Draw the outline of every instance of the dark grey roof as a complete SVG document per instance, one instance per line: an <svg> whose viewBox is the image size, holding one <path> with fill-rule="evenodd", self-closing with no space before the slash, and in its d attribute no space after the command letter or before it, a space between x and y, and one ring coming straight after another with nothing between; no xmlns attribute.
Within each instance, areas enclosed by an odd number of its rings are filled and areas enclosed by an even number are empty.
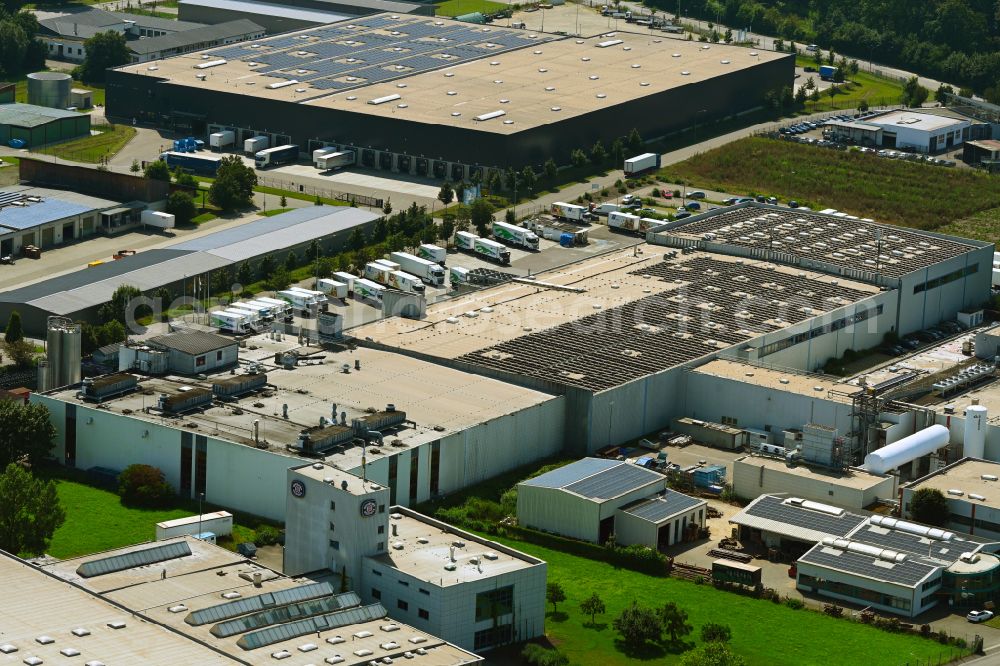
<svg viewBox="0 0 1000 666"><path fill-rule="evenodd" d="M664 482L663 475L632 464L622 463L615 467L564 487L563 489L590 499L611 499L641 488L658 481Z"/></svg>
<svg viewBox="0 0 1000 666"><path fill-rule="evenodd" d="M764 494L732 518L730 522L800 540L809 541L817 541L827 536L844 537L868 519L864 516L843 510L839 516L806 507L820 503L809 503L805 506L787 503L785 498Z"/></svg>
<svg viewBox="0 0 1000 666"><path fill-rule="evenodd" d="M881 547L922 557L928 557L950 564L957 560L963 553L976 550L984 541L968 535L956 536L949 540L930 539L930 545L927 538L896 529L889 529L865 522L850 534L849 538Z"/></svg>
<svg viewBox="0 0 1000 666"><path fill-rule="evenodd" d="M263 34L265 29L248 19L239 19L213 25L204 26L151 38L145 38L129 42L127 47L135 54L152 54L166 51L181 50L200 45L212 46L224 40L239 37Z"/></svg>
<svg viewBox="0 0 1000 666"><path fill-rule="evenodd" d="M150 338L145 342L191 355L201 355L238 344L233 339L212 333L197 331L183 331Z"/></svg>
<svg viewBox="0 0 1000 666"><path fill-rule="evenodd" d="M94 351L94 355L113 356L118 354L123 343L113 343L106 345L100 347Z"/></svg>
<svg viewBox="0 0 1000 666"><path fill-rule="evenodd" d="M204 27L205 24L201 23L138 14L134 14L126 12L107 12L111 15L121 20L134 22L138 27L170 31L184 31Z"/></svg>
<svg viewBox="0 0 1000 666"><path fill-rule="evenodd" d="M596 458L585 458L522 482L522 485L559 489L593 475L622 464L621 461Z"/></svg>
<svg viewBox="0 0 1000 666"><path fill-rule="evenodd" d="M625 512L653 523L658 523L703 504L707 504L705 500L692 497L668 489L665 495L642 500L624 509Z"/></svg>
<svg viewBox="0 0 1000 666"><path fill-rule="evenodd" d="M939 566L909 556L902 562L891 563L879 560L871 555L842 550L819 543L802 556L799 561L820 566L827 567L851 574L875 580L884 581L910 587L914 587L937 570Z"/></svg>

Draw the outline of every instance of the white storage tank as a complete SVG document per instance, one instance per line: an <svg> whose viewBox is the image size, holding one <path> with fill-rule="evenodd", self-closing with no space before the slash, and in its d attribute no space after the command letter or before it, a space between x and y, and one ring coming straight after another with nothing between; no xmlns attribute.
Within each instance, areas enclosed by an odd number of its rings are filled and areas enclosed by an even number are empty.
<svg viewBox="0 0 1000 666"><path fill-rule="evenodd" d="M918 458L930 454L949 443L949 429L942 425L934 424L894 443L872 452L865 457L864 468L875 474L884 474Z"/></svg>
<svg viewBox="0 0 1000 666"><path fill-rule="evenodd" d="M983 458L985 454L985 442L987 423L988 409L978 403L978 399L974 399L972 404L966 409L963 448L963 455L966 457Z"/></svg>

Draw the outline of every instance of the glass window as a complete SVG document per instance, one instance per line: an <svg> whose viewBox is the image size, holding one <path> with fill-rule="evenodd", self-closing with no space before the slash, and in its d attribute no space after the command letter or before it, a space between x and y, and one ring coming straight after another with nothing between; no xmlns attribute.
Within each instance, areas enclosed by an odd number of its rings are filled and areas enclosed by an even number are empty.
<svg viewBox="0 0 1000 666"><path fill-rule="evenodd" d="M491 647L508 643L512 640L513 633L511 624L506 624L476 632L474 639L474 650L482 650Z"/></svg>
<svg viewBox="0 0 1000 666"><path fill-rule="evenodd" d="M476 595L476 614L475 618L477 622L501 617L512 612L513 606L513 585L500 588L480 593Z"/></svg>
<svg viewBox="0 0 1000 666"><path fill-rule="evenodd" d="M404 611L408 610L408 603L405 601L400 599L398 600L397 601L397 608Z"/></svg>
<svg viewBox="0 0 1000 666"><path fill-rule="evenodd" d="M329 542L331 547L336 550L340 550L340 545L338 540L330 540Z"/></svg>
<svg viewBox="0 0 1000 666"><path fill-rule="evenodd" d="M418 615L421 619L428 620L429 620L429 613L427 610L423 609L418 609Z"/></svg>
<svg viewBox="0 0 1000 666"><path fill-rule="evenodd" d="M371 591L371 595L373 599L380 600L381 598L381 591L376 588L372 588Z"/></svg>

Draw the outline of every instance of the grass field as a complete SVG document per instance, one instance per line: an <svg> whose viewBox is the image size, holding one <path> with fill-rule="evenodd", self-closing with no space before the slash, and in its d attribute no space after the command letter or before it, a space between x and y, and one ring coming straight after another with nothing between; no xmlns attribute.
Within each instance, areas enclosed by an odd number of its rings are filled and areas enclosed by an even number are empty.
<svg viewBox="0 0 1000 666"><path fill-rule="evenodd" d="M851 151L836 151L790 142L754 137L734 142L691 158L661 171L661 177L669 182L687 181L689 185L739 194L752 192L780 196L783 200L794 199L813 208L833 207L846 212L880 221L924 229L938 229L952 221L970 217L985 210L1000 207L1000 181L994 176L965 169L947 168L896 161Z"/></svg>
<svg viewBox="0 0 1000 666"><path fill-rule="evenodd" d="M897 105L902 95L902 83L891 79L860 71L857 75L850 75L850 84L838 86L836 94L832 97L825 91L821 92L819 101L806 101L804 113L812 113L830 109L838 109L857 108L863 100L871 107ZM818 74L814 74L816 81L819 81Z"/></svg>
<svg viewBox="0 0 1000 666"><path fill-rule="evenodd" d="M642 605L660 605L669 599L687 611L694 630L688 639L695 643L702 624L710 621L729 625L733 631L732 648L753 666L826 666L830 664L863 664L867 666L898 666L947 660L953 649L916 636L892 634L842 619L834 619L817 612L798 610L673 578L656 578L545 548L507 539L499 540L548 562L548 580L559 582L566 591L567 600L559 604L559 613L552 613L550 604L546 625L546 637L576 666L622 666L642 661L652 664L675 664L680 655L650 647L641 655L627 655L616 647L617 635L611 624L616 615L635 599ZM595 625L579 609L580 602L595 591L605 602L607 613L597 617Z"/></svg>
<svg viewBox="0 0 1000 666"><path fill-rule="evenodd" d="M100 163L104 157L110 158L123 148L136 134L136 129L125 125L104 125L91 127L99 133L44 147L34 152L55 156L67 160L84 163Z"/></svg>
<svg viewBox="0 0 1000 666"><path fill-rule="evenodd" d="M105 104L105 90L103 84L85 84L79 81L74 80L71 87L92 90L92 103L96 106ZM20 79L15 84L15 101L19 103L27 103L28 99L27 88L27 79Z"/></svg>
<svg viewBox="0 0 1000 666"><path fill-rule="evenodd" d="M507 4L496 2L489 0L448 0L436 4L436 15L440 16L453 17L476 12L480 12L486 14L490 14L507 9Z"/></svg>
<svg viewBox="0 0 1000 666"><path fill-rule="evenodd" d="M991 242L1000 242L1000 208L992 208L966 218L949 223L936 229L940 233L949 234ZM1000 188L1000 181L996 184Z"/></svg>

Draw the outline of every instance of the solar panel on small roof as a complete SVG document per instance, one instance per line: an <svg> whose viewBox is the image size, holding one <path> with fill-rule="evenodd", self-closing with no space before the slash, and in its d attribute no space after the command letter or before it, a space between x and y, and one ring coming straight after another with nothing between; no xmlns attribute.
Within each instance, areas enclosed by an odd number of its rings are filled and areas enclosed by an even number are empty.
<svg viewBox="0 0 1000 666"><path fill-rule="evenodd" d="M193 626L198 626L214 622L218 622L273 607L332 595L335 591L329 582L320 582L303 585L292 588L271 593L266 593L216 605L190 612L185 618L186 623Z"/></svg>
<svg viewBox="0 0 1000 666"><path fill-rule="evenodd" d="M668 490L665 496L645 500L627 509L626 512L637 517L656 523L682 512L689 510L706 502L703 500L688 496L678 492Z"/></svg>
<svg viewBox="0 0 1000 666"><path fill-rule="evenodd" d="M552 488L561 488L597 473L622 464L621 461L593 458L585 458L522 482L525 485Z"/></svg>
<svg viewBox="0 0 1000 666"><path fill-rule="evenodd" d="M189 544L185 541L179 541L134 551L119 555L93 560L83 563L77 568L76 573L85 578L107 574L187 556L192 554Z"/></svg>
<svg viewBox="0 0 1000 666"><path fill-rule="evenodd" d="M605 499L614 498L657 482L664 482L664 477L658 473L630 464L622 464L608 470L564 487L564 490L592 499Z"/></svg>
<svg viewBox="0 0 1000 666"><path fill-rule="evenodd" d="M237 645L245 650L251 650L294 638L322 631L383 618L387 615L387 610L379 603L341 611L334 613L305 619L264 629L246 634L237 641Z"/></svg>
<svg viewBox="0 0 1000 666"><path fill-rule="evenodd" d="M216 624L210 630L213 635L220 638L228 637L269 626L286 622L334 612L361 605L360 597L354 591L342 594L301 601L276 608L272 608Z"/></svg>

